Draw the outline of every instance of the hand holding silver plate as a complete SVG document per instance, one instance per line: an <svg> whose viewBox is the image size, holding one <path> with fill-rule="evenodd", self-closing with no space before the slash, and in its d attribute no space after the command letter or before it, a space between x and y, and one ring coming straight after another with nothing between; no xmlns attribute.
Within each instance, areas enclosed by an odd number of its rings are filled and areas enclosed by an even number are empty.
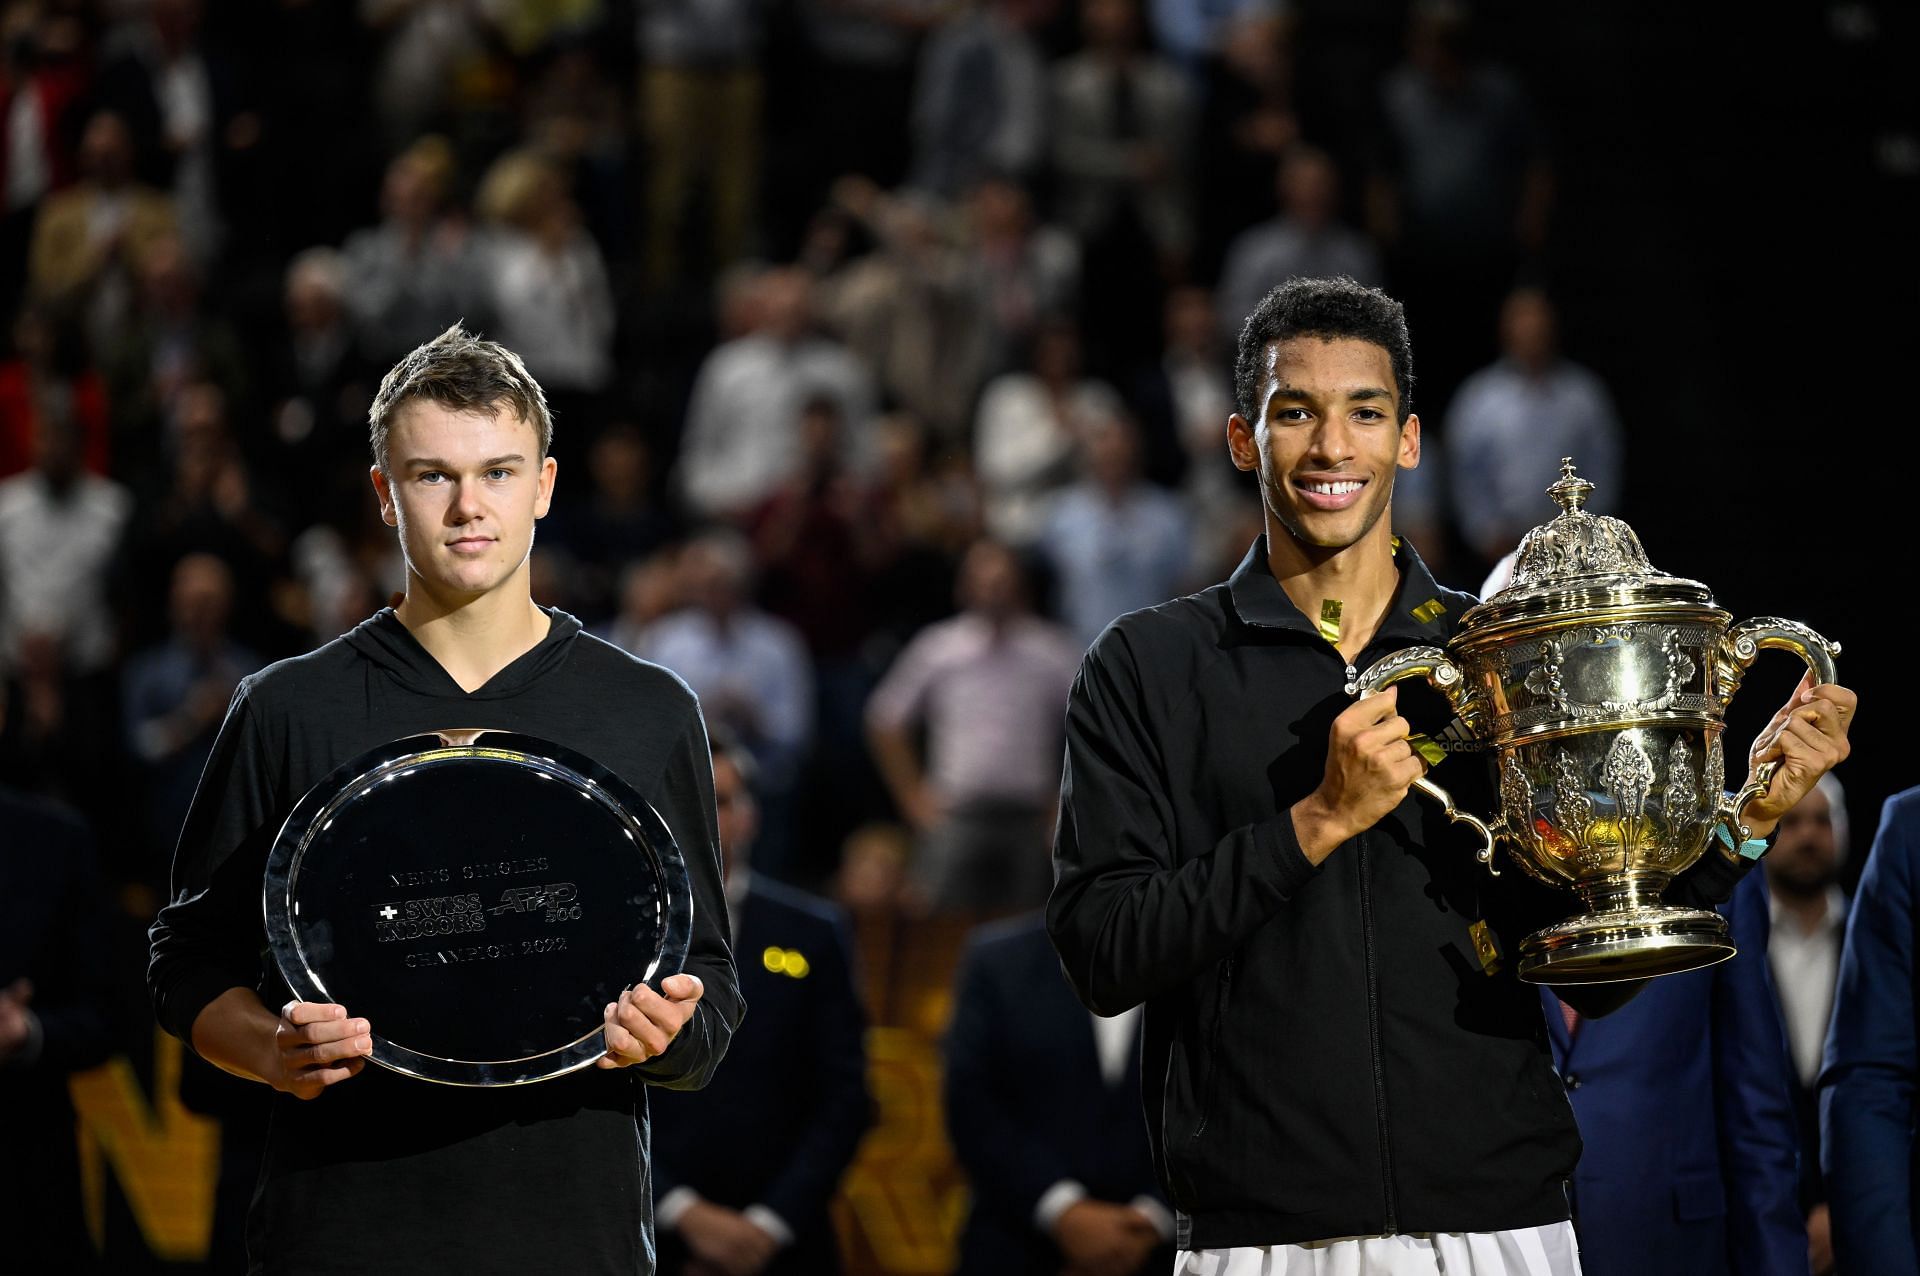
<svg viewBox="0 0 1920 1276"><path fill-rule="evenodd" d="M408 1076L452 1085L505 1086L551 1079L610 1058L609 1067L640 1061L663 1050L699 998L698 980L681 972L691 940L693 904L685 861L669 829L653 807L613 772L553 742L511 732L451 730L408 737L371 750L335 771L304 797L286 821L268 855L263 901L268 942L282 975L299 1002L335 1004L370 1025L372 1062Z"/></svg>

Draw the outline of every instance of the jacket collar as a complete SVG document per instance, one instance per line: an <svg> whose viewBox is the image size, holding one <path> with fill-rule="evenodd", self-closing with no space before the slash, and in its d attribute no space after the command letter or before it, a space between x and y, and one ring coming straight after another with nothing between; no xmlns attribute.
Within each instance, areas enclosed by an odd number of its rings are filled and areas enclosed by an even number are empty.
<svg viewBox="0 0 1920 1276"><path fill-rule="evenodd" d="M1450 635L1463 597L1439 586L1409 541L1397 540L1396 558L1401 580L1395 599L1373 640L1393 639L1444 644ZM1258 536L1227 582L1233 609L1242 621L1256 627L1285 630L1319 638L1318 625L1297 608L1271 573L1265 534Z"/></svg>

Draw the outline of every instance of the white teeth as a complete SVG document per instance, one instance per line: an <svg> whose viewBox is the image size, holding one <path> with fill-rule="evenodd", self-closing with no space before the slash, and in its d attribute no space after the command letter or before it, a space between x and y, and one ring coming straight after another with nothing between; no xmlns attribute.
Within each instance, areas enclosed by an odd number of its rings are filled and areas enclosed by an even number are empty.
<svg viewBox="0 0 1920 1276"><path fill-rule="evenodd" d="M1332 495L1339 495L1359 490L1363 484L1356 481L1343 481L1326 483L1309 483L1304 485L1307 490L1317 494Z"/></svg>

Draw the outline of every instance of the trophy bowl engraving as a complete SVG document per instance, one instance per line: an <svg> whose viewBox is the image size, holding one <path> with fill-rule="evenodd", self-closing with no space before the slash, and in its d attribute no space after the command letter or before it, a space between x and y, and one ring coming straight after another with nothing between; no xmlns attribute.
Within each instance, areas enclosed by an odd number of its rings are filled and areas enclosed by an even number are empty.
<svg viewBox="0 0 1920 1276"><path fill-rule="evenodd" d="M339 1003L371 1023L374 1063L407 1075L457 1086L503 1086L545 1080L587 1066L603 1055L602 1008L635 982L673 975L686 960L693 908L682 854L659 815L623 781L588 758L536 737L500 732L449 731L392 741L345 764L305 796L285 822L269 852L263 899L269 945L286 983L303 1000Z"/></svg>
<svg viewBox="0 0 1920 1276"><path fill-rule="evenodd" d="M1716 826L1738 843L1746 836L1739 817L1745 802L1764 791L1764 775L1736 797L1725 793L1724 715L1748 667L1766 647L1799 654L1819 682L1832 682L1838 646L1796 622L1764 617L1734 625L1703 584L1655 572L1631 527L1580 508L1592 489L1567 459L1549 492L1563 512L1522 539L1512 583L1466 613L1446 648L1412 647L1385 657L1355 678L1348 690L1365 696L1408 677L1424 677L1451 701L1464 736L1488 751L1500 810L1484 832L1480 857L1489 863L1497 843L1532 877L1576 894L1586 911L1523 940L1517 973L1533 983L1580 984L1643 978L1711 965L1735 954L1719 914L1662 903L1665 887L1708 850Z"/></svg>

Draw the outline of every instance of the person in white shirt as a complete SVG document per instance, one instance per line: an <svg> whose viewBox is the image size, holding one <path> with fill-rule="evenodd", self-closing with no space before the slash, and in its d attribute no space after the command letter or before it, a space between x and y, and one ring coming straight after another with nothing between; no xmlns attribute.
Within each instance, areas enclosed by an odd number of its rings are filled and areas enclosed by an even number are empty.
<svg viewBox="0 0 1920 1276"><path fill-rule="evenodd" d="M1773 850L1763 860L1770 896L1771 925L1768 955L1793 1071L1792 1088L1801 1141L1801 1206L1805 1210L1813 1273L1822 1276L1834 1268L1826 1183L1821 1171L1817 1085L1833 1006L1849 903L1838 882L1850 848L1844 788L1831 772L1780 821Z"/></svg>
<svg viewBox="0 0 1920 1276"><path fill-rule="evenodd" d="M79 676L102 670L115 656L115 623L107 595L107 575L132 510L132 497L121 484L82 470L82 431L68 416L45 414L36 435L36 468L0 482L0 671L17 661L29 635L41 635L57 643L69 671Z"/></svg>
<svg viewBox="0 0 1920 1276"><path fill-rule="evenodd" d="M983 494L987 527L992 535L1011 544L1030 545L1042 532L1051 496L1073 478L1085 428L1125 409L1120 394L1104 381L1082 375L1080 334L1072 319L1056 315L1040 324L1032 344L1031 371L1007 372L986 384L976 413L973 455Z"/></svg>
<svg viewBox="0 0 1920 1276"><path fill-rule="evenodd" d="M800 414L808 398L825 395L839 403L844 446L857 466L868 457L874 397L871 375L844 347L813 332L811 283L803 270L786 268L768 272L755 286L751 311L756 325L751 332L716 348L701 367L691 395L675 482L688 509L706 519L742 518L790 476L800 456Z"/></svg>
<svg viewBox="0 0 1920 1276"><path fill-rule="evenodd" d="M1848 902L1837 881L1847 850L1847 820L1841 783L1829 773L1805 799L1782 819L1774 849L1763 862L1770 892L1772 928L1769 955L1785 1021L1794 1069L1802 1084L1810 1087L1818 1079Z"/></svg>
<svg viewBox="0 0 1920 1276"><path fill-rule="evenodd" d="M550 393L592 394L607 390L614 378L615 304L606 266L558 167L545 157L523 149L497 159L483 184L478 203L492 226L484 258L492 306L498 316L500 340L516 350Z"/></svg>

